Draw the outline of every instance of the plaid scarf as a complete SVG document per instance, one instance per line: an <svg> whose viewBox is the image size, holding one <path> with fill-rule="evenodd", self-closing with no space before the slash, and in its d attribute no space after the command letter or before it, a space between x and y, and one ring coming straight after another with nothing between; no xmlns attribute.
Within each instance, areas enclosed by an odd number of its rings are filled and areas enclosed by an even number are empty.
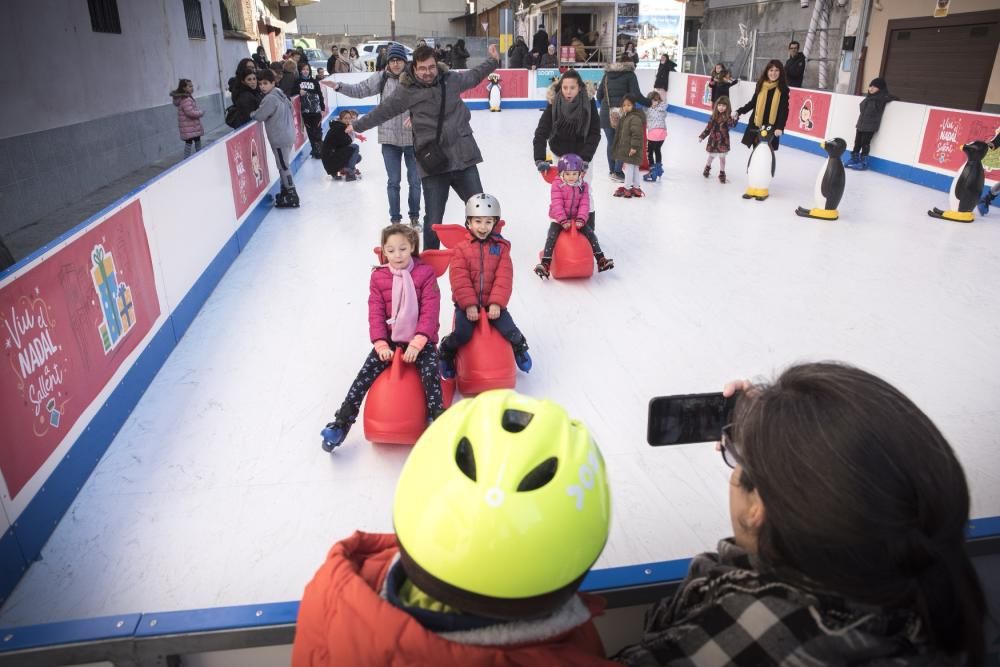
<svg viewBox="0 0 1000 667"><path fill-rule="evenodd" d="M888 610L852 602L829 593L820 593L792 585L759 570L754 558L729 539L719 542L718 553L704 553L694 558L687 576L674 597L657 603L648 613L642 643L623 649L613 659L632 666L668 665L705 667L783 665L818 667L822 665L919 666L962 664L959 660L938 654L926 642L919 616L911 610Z"/></svg>

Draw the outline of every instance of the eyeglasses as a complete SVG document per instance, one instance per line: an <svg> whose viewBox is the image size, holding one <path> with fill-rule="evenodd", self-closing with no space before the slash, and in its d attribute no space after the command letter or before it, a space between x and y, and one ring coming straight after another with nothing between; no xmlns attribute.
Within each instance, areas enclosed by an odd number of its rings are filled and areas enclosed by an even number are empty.
<svg viewBox="0 0 1000 667"><path fill-rule="evenodd" d="M719 445L723 460L727 466L734 469L740 462L738 457L735 452L735 448L732 439L732 424L727 424L722 429L722 433Z"/></svg>

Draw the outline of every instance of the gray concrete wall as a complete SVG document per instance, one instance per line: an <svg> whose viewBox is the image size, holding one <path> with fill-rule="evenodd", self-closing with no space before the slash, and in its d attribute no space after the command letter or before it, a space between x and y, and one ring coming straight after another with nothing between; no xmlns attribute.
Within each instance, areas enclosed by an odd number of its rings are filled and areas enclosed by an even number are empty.
<svg viewBox="0 0 1000 667"><path fill-rule="evenodd" d="M0 236L6 236L50 213L68 205L104 185L183 148L178 131L176 109L171 103L147 109L112 115L75 124L0 139ZM221 99L217 93L197 98L199 106L206 113L201 122L207 131L223 123Z"/></svg>

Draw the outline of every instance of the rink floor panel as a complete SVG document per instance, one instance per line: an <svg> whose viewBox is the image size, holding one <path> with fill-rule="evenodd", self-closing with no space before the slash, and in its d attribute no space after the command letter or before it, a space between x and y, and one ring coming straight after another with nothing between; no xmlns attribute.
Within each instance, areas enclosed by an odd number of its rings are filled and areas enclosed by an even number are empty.
<svg viewBox="0 0 1000 667"><path fill-rule="evenodd" d="M777 152L777 174L766 202L742 200L748 152L733 132L727 185L701 175L706 153L696 139L704 123L671 115L664 150L665 178L643 185L647 198L613 199L602 141L592 165L599 239L617 268L584 281L541 281L532 272L547 229L548 187L534 169L530 142L540 111L474 112L473 127L485 160L480 168L484 189L500 199L516 272L510 312L528 339L535 368L517 377L519 391L556 400L590 427L606 459L612 487L612 534L597 569L690 557L731 533L728 511L728 470L711 444L652 449L645 442L647 403L655 395L716 391L732 377L768 378L795 361L837 359L859 365L893 382L932 417L958 452L971 485L974 517L1000 516L1000 406L1000 302L994 294L1000 273L1000 212L969 225L931 220L925 210L948 205L946 194L874 173L849 173L838 222L797 218L796 206L813 207L813 185L825 159L786 147ZM380 229L388 223L384 169L374 130L362 148L362 180L333 182L312 159L295 174L302 208L272 211L220 282L131 415L35 562L0 611L0 627L140 612L297 600L332 543L356 530L391 531L392 490L409 448L368 444L360 422L333 456L320 449L319 429L331 419L369 349L367 321L368 280ZM453 318L447 278L442 278L442 335ZM462 223L463 205L452 193L444 221Z"/></svg>

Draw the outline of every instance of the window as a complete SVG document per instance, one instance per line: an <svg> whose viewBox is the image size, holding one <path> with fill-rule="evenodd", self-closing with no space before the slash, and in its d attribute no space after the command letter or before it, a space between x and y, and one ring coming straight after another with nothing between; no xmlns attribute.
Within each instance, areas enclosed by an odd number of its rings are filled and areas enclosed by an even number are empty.
<svg viewBox="0 0 1000 667"><path fill-rule="evenodd" d="M201 6L201 0L182 0L187 27L187 31L189 38L205 39L205 34Z"/></svg>
<svg viewBox="0 0 1000 667"><path fill-rule="evenodd" d="M88 6L93 32L115 33L122 34L117 4L117 0L88 0Z"/></svg>
<svg viewBox="0 0 1000 667"><path fill-rule="evenodd" d="M246 32L246 27L244 21L242 5L241 0L219 0L223 30L228 31L237 31Z"/></svg>

